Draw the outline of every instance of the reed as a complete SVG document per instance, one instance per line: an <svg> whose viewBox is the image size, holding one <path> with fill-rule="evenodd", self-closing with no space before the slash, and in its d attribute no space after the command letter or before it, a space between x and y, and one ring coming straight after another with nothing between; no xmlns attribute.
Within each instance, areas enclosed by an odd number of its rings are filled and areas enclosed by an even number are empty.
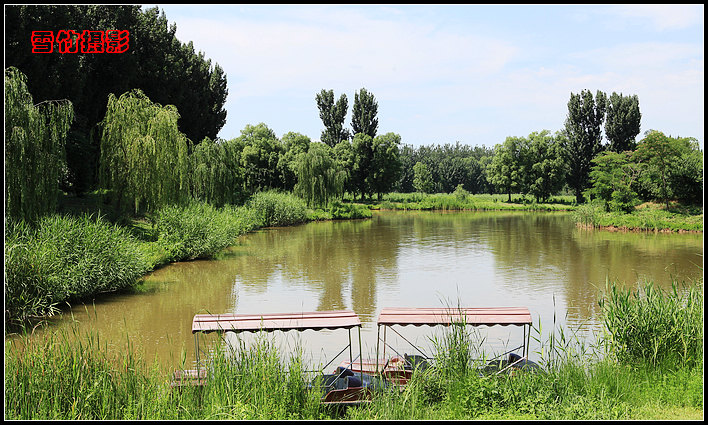
<svg viewBox="0 0 708 425"><path fill-rule="evenodd" d="M445 211L458 210L511 210L534 211L565 211L575 209L568 197L553 197L549 203L536 203L522 195L511 203L507 203L507 195L492 195L484 194L470 195L461 190L448 194L443 193L433 194L411 193L391 193L384 195L382 201L374 208L397 210L441 210Z"/></svg>
<svg viewBox="0 0 708 425"><path fill-rule="evenodd" d="M685 366L694 367L703 361L703 301L702 282L698 285L680 285L674 280L671 291L665 291L650 282L646 282L635 290L625 289L613 282L606 282L606 296L599 301L603 311L603 318L607 334L606 340L611 353L624 363L647 362L654 366L661 365L666 368Z"/></svg>
<svg viewBox="0 0 708 425"><path fill-rule="evenodd" d="M6 317L13 322L24 322L29 318L51 314L55 311L59 303L83 298L90 295L127 288L149 270L148 261L142 253L139 242L125 228L106 222L101 218L85 214L77 217L53 215L43 217L34 227L23 222L9 223L6 230L5 259L6 284L5 289Z"/></svg>
<svg viewBox="0 0 708 425"><path fill-rule="evenodd" d="M280 226L286 226L303 223L307 221L307 208L305 202L300 198L292 194L274 191L256 193L247 204L247 207L257 212L258 216L263 227Z"/></svg>
<svg viewBox="0 0 708 425"><path fill-rule="evenodd" d="M173 206L163 207L150 217L157 245L165 251L163 261L168 262L209 257L222 249L234 244L239 236L260 226L260 221L254 212L244 207L226 206L222 208L216 208L207 203L193 202L183 207Z"/></svg>

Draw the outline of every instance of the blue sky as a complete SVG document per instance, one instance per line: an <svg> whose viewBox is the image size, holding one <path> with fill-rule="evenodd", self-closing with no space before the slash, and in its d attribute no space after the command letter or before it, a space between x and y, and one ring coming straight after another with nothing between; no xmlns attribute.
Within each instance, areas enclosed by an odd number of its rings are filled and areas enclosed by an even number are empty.
<svg viewBox="0 0 708 425"><path fill-rule="evenodd" d="M569 96L584 89L638 95L642 114L641 133L652 128L674 136L695 137L704 146L704 5L253 5L157 5L177 27L177 37L183 42L193 41L195 48L223 68L228 81L227 122L218 135L224 139L236 138L247 124L266 123L279 137L292 130L318 141L323 128L314 97L321 89L333 89L336 97L346 93L350 105L346 123L351 128L351 109L356 91L363 87L374 94L378 102L379 134L394 132L400 134L404 143L416 146L449 143L494 146L509 136L522 136L545 129L555 132L564 126Z"/></svg>

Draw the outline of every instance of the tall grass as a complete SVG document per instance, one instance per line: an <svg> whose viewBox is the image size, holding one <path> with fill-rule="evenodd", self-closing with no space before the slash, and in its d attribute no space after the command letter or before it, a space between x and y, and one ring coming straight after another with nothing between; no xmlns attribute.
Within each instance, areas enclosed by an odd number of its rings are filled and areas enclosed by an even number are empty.
<svg viewBox="0 0 708 425"><path fill-rule="evenodd" d="M165 251L163 260L167 262L209 257L224 248L234 244L238 236L261 226L261 222L256 211L248 208L227 206L221 208L217 208L205 203L194 202L184 207L172 206L164 207L159 210L151 217L157 245Z"/></svg>
<svg viewBox="0 0 708 425"><path fill-rule="evenodd" d="M103 292L115 291L133 285L137 279L149 270L148 261L140 249L140 243L125 228L108 223L101 218L88 215L77 217L53 215L44 217L33 227L23 222L9 223L6 229L5 260L6 283L5 288L5 306L6 320L22 322L33 316L42 316L53 313L59 303Z"/></svg>
<svg viewBox="0 0 708 425"><path fill-rule="evenodd" d="M289 193L285 193L274 191L256 193L246 205L257 213L262 226L266 227L277 226L285 226L307 222L307 208L305 202L300 198Z"/></svg>
<svg viewBox="0 0 708 425"><path fill-rule="evenodd" d="M657 231L661 230L682 231L703 231L703 218L702 211L687 210L686 213L679 213L653 208L640 208L630 213L612 212L606 212L600 203L594 202L590 202L578 206L574 213L574 217L577 223L589 227L615 227L633 230L640 230Z"/></svg>
<svg viewBox="0 0 708 425"><path fill-rule="evenodd" d="M672 282L672 290L667 292L656 286L651 282L646 282L635 291L621 288L614 283L607 283L606 297L600 300L605 327L608 333L607 342L611 351L623 363L647 362L654 366L662 365L667 368L679 366L694 367L703 361L703 296L702 287L693 285L681 288L676 282Z"/></svg>

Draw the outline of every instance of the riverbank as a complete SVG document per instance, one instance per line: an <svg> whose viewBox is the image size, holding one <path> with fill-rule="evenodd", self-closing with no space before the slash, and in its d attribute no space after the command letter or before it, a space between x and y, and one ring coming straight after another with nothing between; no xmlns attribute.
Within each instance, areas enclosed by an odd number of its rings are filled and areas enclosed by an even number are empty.
<svg viewBox="0 0 708 425"><path fill-rule="evenodd" d="M574 218L580 227L594 228L612 231L637 231L693 233L703 233L703 209L699 207L688 207L674 203L668 211L664 205L652 203L644 203L630 213L608 212L599 204L593 203L587 203L577 207L574 211Z"/></svg>
<svg viewBox="0 0 708 425"><path fill-rule="evenodd" d="M120 216L101 202L99 193L91 194L83 199L69 198L63 203L62 213L44 217L34 227L23 223L11 223L6 227L5 260L6 283L5 292L5 321L13 328L31 325L56 312L64 305L83 301L103 292L117 292L135 286L146 273L173 262L210 257L227 247L238 243L239 236L260 228L292 225L315 220L364 218L371 217L370 208L334 203L325 209L308 209L301 199L291 194L274 192L263 192L255 195L243 206L226 206L219 208L196 202L180 207L166 207L147 217L132 218Z"/></svg>
<svg viewBox="0 0 708 425"><path fill-rule="evenodd" d="M139 351L127 341L126 349L114 359L108 353L107 342L89 334L51 334L42 339L6 347L5 419L179 419L313 420L330 419L404 420L485 419L572 419L635 419L703 419L703 293L701 280L693 289L680 288L667 292L657 291L649 284L636 291L608 288L601 304L605 320L605 331L593 351L577 350L568 330L545 336L534 326L531 339L538 342L544 373L517 373L513 375L479 376L473 364L459 362L477 342L470 334L456 333L454 338L436 339L433 366L424 373L416 374L405 390L377 393L371 404L338 412L319 405L319 393L305 391L302 384L310 380L302 352L283 353L272 334L261 333L251 347L236 346L234 352L225 352L222 346L212 353L209 381L203 388L185 387L178 391L169 387L170 372L141 359Z"/></svg>
<svg viewBox="0 0 708 425"><path fill-rule="evenodd" d="M448 194L442 193L435 194L413 193L391 193L383 195L381 201L374 201L364 204L375 210L433 210L452 211L456 210L477 211L573 211L575 207L572 196L553 196L545 203L538 203L534 200L521 195L514 195L511 202L507 202L509 195L497 194L470 194L463 190Z"/></svg>

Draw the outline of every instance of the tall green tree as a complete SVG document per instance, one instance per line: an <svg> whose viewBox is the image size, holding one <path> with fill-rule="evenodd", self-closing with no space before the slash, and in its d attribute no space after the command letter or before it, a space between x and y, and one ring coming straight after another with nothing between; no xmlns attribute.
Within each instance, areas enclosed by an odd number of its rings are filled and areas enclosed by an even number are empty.
<svg viewBox="0 0 708 425"><path fill-rule="evenodd" d="M249 124L241 130L241 134L238 138L238 142L241 147L241 164L244 174L244 191L248 194L252 194L258 191L270 189L282 189L282 185L278 167L279 160L284 151L283 146L273 130L264 123L260 123L254 126Z"/></svg>
<svg viewBox="0 0 708 425"><path fill-rule="evenodd" d="M352 127L354 135L361 133L369 135L372 139L376 137L378 126L378 117L377 119L378 104L373 94L369 92L364 88L360 88L359 92L355 92L352 114Z"/></svg>
<svg viewBox="0 0 708 425"><path fill-rule="evenodd" d="M511 193L519 190L523 191L524 179L524 151L527 141L522 138L509 136L503 144L496 145L493 158L487 167L487 178L489 182L499 188L501 192L508 194L508 202L511 202Z"/></svg>
<svg viewBox="0 0 708 425"><path fill-rule="evenodd" d="M401 139L400 135L390 132L383 135L376 136L372 143L373 155L370 173L368 177L368 186L372 193L376 193L380 201L383 193L387 193L393 189L400 176L401 164L399 158L399 147Z"/></svg>
<svg viewBox="0 0 708 425"><path fill-rule="evenodd" d="M683 149L685 141L677 138L668 137L659 131L651 131L640 141L634 154L637 161L642 161L649 167L654 168L647 171L658 176L656 195L665 203L667 211L669 208L669 199L673 195L669 181L671 169L680 157Z"/></svg>
<svg viewBox="0 0 708 425"><path fill-rule="evenodd" d="M236 204L244 198L241 193L242 187L241 173L230 159L225 143L205 138L200 144L195 147L189 157L190 192L193 198L217 206L221 206L225 204Z"/></svg>
<svg viewBox="0 0 708 425"><path fill-rule="evenodd" d="M606 151L593 159L593 165L590 175L592 185L587 192L596 198L604 201L606 211L632 212L639 201L638 195L632 188L640 172L639 164L635 162L631 151L624 151L620 152Z"/></svg>
<svg viewBox="0 0 708 425"><path fill-rule="evenodd" d="M343 140L348 140L350 136L348 129L344 128L344 123L347 113L348 103L346 95L342 94L335 104L333 90L326 90L324 89L315 95L320 117L325 127L321 135L321 141L331 147L335 146Z"/></svg>
<svg viewBox="0 0 708 425"><path fill-rule="evenodd" d="M605 133L609 142L609 149L615 152L632 151L636 148L636 137L640 131L640 127L641 115L639 107L639 100L636 95L630 96L626 96L613 92L608 100L607 107L607 113L605 125Z"/></svg>
<svg viewBox="0 0 708 425"><path fill-rule="evenodd" d="M20 71L12 66L5 70L5 201L6 218L33 221L40 216L52 212L56 209L59 192L59 182L65 168L64 149L66 136L74 117L72 103L66 100L58 101L45 101L35 105L27 86L27 77Z"/></svg>
<svg viewBox="0 0 708 425"><path fill-rule="evenodd" d="M336 160L331 148L323 143L311 143L308 151L299 153L295 162L295 169L297 180L294 190L297 195L303 198L310 207L325 206L331 201L341 199L343 194L344 182L346 174Z"/></svg>
<svg viewBox="0 0 708 425"><path fill-rule="evenodd" d="M188 187L188 149L186 136L179 131L177 125L179 114L173 105L162 106L153 102L140 90L135 89L116 98L113 94L109 96L106 115L102 122L100 174L102 186L110 191L111 201L119 211L136 213L151 212L165 205L182 203L187 199Z"/></svg>
<svg viewBox="0 0 708 425"><path fill-rule="evenodd" d="M283 189L288 190L293 190L297 182L297 178L295 166L296 161L299 154L308 152L311 142L310 138L297 132L289 132L281 137L281 143L284 150L278 161L278 168Z"/></svg>
<svg viewBox="0 0 708 425"><path fill-rule="evenodd" d="M577 204L584 202L583 191L589 187L589 173L592 166L591 160L603 150L602 145L602 125L605 117L606 107L606 95L598 90L594 98L590 90L583 90L579 95L571 93L568 105L568 114L565 123L565 143L564 150L568 167L567 182L569 187L574 190Z"/></svg>
<svg viewBox="0 0 708 425"><path fill-rule="evenodd" d="M539 133L535 131L528 136L529 143L528 150L528 163L526 172L529 178L529 185L528 190L539 201L546 202L550 196L555 194L561 190L565 182L566 167L562 152L561 140L558 139L563 137L560 133L553 137L548 130L544 130Z"/></svg>
<svg viewBox="0 0 708 425"><path fill-rule="evenodd" d="M413 183L414 187L417 192L426 193L434 193L434 182L431 173L425 163L421 162L417 162L413 167L414 175Z"/></svg>
<svg viewBox="0 0 708 425"><path fill-rule="evenodd" d="M353 136L351 145L354 156L354 161L352 170L350 177L354 186L361 196L362 201L371 192L371 188L370 184L371 180L370 175L372 172L374 157L373 142L373 138L367 134L363 133L359 133Z"/></svg>

